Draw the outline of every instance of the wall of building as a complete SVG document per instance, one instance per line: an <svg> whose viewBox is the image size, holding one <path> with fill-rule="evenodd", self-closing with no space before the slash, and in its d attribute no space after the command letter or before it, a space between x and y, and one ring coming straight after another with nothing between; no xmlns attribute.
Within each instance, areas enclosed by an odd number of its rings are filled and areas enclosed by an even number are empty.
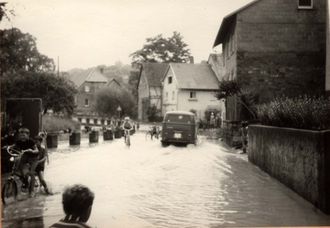
<svg viewBox="0 0 330 228"><path fill-rule="evenodd" d="M277 0L262 0L242 11L237 16L237 27L238 51L245 52L315 52L324 51L325 46L326 0L314 0L314 8L310 10L304 10L298 9L297 1Z"/></svg>
<svg viewBox="0 0 330 228"><path fill-rule="evenodd" d="M152 105L156 106L158 110L161 110L161 96L162 92L161 87L151 87L150 90L150 105Z"/></svg>
<svg viewBox="0 0 330 228"><path fill-rule="evenodd" d="M237 63L237 33L235 24L233 24L227 35L223 44L223 71L222 69L223 76L222 78L226 80L231 80L236 79Z"/></svg>
<svg viewBox="0 0 330 228"><path fill-rule="evenodd" d="M219 81L223 80L223 78L225 74L224 63L223 65L224 58L222 54L210 54L209 58L207 62L211 67L211 68L217 77Z"/></svg>
<svg viewBox="0 0 330 228"><path fill-rule="evenodd" d="M313 131L294 129L273 127L258 125L250 125L249 128L248 156L249 160L290 188L325 212L330 214L330 153L330 131Z"/></svg>
<svg viewBox="0 0 330 228"><path fill-rule="evenodd" d="M205 115L205 111L209 105L213 107L216 106L221 107L221 103L215 96L216 91L209 91L189 90L179 90L178 95L178 105L176 110L185 111L189 111L193 109L197 111L197 117L203 119L204 119ZM196 93L196 98L192 99L191 97L190 99L190 91L195 91Z"/></svg>
<svg viewBox="0 0 330 228"><path fill-rule="evenodd" d="M141 77L139 84L138 91L138 119L140 120L145 119L146 114L145 116L144 114L146 111L144 107L146 106L144 105L143 104L143 100L149 99L149 89L148 84L146 78L144 74L142 74Z"/></svg>
<svg viewBox="0 0 330 228"><path fill-rule="evenodd" d="M250 90L259 95L259 103L267 102L278 96L297 96L303 94L320 94L324 93L325 78L325 46L326 42L325 23L326 21L325 0L314 0L314 8L311 10L304 10L298 9L297 1L277 0L262 0L240 12L237 16L236 30L237 34L237 79L245 89ZM241 118L242 113L238 113L236 117Z"/></svg>
<svg viewBox="0 0 330 228"><path fill-rule="evenodd" d="M326 52L326 87L325 85L327 93L328 94L330 95L330 8L328 0L327 3L327 11L326 28L327 39Z"/></svg>
<svg viewBox="0 0 330 228"><path fill-rule="evenodd" d="M325 77L325 60L324 56L317 53L307 53L304 55L300 53L295 53L238 53L238 79L244 87L249 89L259 95L259 103L267 102L278 96L297 96L301 94L319 94L324 91Z"/></svg>
<svg viewBox="0 0 330 228"><path fill-rule="evenodd" d="M163 86L162 97L163 101L162 104L163 106L162 111L163 115L168 111L172 111L177 110L177 104L178 102L177 97L178 87L178 83L173 72L171 68L170 68L167 73L163 81ZM172 82L170 85L168 82L168 78L171 77L172 77Z"/></svg>

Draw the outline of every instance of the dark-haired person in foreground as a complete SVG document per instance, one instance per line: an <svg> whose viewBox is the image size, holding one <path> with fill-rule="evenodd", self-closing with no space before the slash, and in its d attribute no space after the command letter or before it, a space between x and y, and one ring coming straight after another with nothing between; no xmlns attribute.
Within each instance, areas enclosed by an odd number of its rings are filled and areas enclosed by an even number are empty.
<svg viewBox="0 0 330 228"><path fill-rule="evenodd" d="M86 224L90 216L92 208L94 197L94 193L90 191L90 190L87 186L77 184L70 187L66 188L62 196L63 209L65 213L65 218L54 224L50 228L92 228Z"/></svg>

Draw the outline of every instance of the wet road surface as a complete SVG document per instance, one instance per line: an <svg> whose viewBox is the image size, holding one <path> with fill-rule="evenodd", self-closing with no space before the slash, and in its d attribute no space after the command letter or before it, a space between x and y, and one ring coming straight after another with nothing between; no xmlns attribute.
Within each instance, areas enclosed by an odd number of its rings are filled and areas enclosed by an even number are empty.
<svg viewBox="0 0 330 228"><path fill-rule="evenodd" d="M45 177L55 195L47 196L40 193L36 198L21 200L4 208L2 223L3 227L47 227L63 217L61 201L61 194L65 186L77 183L85 184L95 193L95 197L92 214L88 223L93 227L195 227L248 226L295 226L330 225L330 216L325 215L299 196L269 176L247 161L247 156L227 149L219 144L202 139L197 146L179 147L171 146L163 148L158 140L145 139L144 133L138 133L131 137L132 143L131 149L126 147L122 139L90 145L85 139L80 147L69 147L66 142L50 154L50 163L46 168Z"/></svg>

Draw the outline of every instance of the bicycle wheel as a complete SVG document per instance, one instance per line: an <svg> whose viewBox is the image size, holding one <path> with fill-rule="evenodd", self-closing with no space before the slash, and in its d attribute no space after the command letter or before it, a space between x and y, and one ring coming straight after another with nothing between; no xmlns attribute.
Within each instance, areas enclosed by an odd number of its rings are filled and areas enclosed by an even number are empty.
<svg viewBox="0 0 330 228"><path fill-rule="evenodd" d="M2 188L2 201L4 205L9 203L13 201L16 201L18 191L17 186L17 184L15 180L13 179L8 179L5 183Z"/></svg>
<svg viewBox="0 0 330 228"><path fill-rule="evenodd" d="M125 139L125 143L129 148L130 144L130 137L127 135L126 135Z"/></svg>

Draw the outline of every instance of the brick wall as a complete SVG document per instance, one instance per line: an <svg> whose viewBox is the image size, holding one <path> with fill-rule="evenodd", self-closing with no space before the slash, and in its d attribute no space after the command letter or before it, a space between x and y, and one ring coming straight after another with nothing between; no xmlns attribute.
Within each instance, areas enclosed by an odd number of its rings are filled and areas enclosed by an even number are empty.
<svg viewBox="0 0 330 228"><path fill-rule="evenodd" d="M325 46L326 1L327 0L314 0L314 8L310 10L298 10L297 5L297 1L293 0L263 0L240 12L237 16L237 29L238 51L264 52L273 51L277 51L281 52L286 51L300 52L319 51L324 50Z"/></svg>
<svg viewBox="0 0 330 228"><path fill-rule="evenodd" d="M283 95L290 96L297 96L301 94L322 94L324 90L325 76L325 53L282 53L278 52L274 53L261 53L239 52L238 55L238 67L237 71L238 76L238 80L243 86L243 88L248 88L259 94L259 102L263 103L272 100L274 97Z"/></svg>
<svg viewBox="0 0 330 228"><path fill-rule="evenodd" d="M259 103L267 102L278 96L284 95L289 96L297 96L301 94L323 94L325 82L326 12L326 0L314 0L314 8L311 10L300 10L297 6L297 1L279 0L262 0L240 12L237 16L236 26L237 40L237 78L244 88L250 89L259 94ZM243 113L237 114L241 119Z"/></svg>

